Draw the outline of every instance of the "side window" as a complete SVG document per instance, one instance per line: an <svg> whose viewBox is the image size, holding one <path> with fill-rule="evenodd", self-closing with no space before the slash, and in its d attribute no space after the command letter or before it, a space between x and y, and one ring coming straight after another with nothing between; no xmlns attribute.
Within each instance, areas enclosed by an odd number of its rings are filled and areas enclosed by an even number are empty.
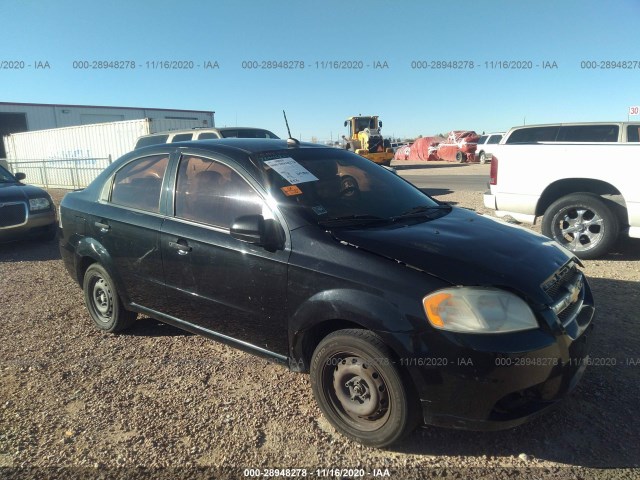
<svg viewBox="0 0 640 480"><path fill-rule="evenodd" d="M168 135L150 135L152 136L142 137L138 140L136 144L135 149L140 148L147 146L159 144L166 143L167 139L168 139Z"/></svg>
<svg viewBox="0 0 640 480"><path fill-rule="evenodd" d="M177 134L172 138L171 143L191 140L193 135L192 133L187 133L185 134Z"/></svg>
<svg viewBox="0 0 640 480"><path fill-rule="evenodd" d="M509 137L506 142L507 144L524 143L550 142L555 141L559 128L556 126L551 126L547 127L540 127L522 128L514 131Z"/></svg>
<svg viewBox="0 0 640 480"><path fill-rule="evenodd" d="M156 213L159 211L159 205L162 181L170 158L166 155L157 155L137 159L127 164L115 174L110 201L115 204Z"/></svg>
<svg viewBox="0 0 640 480"><path fill-rule="evenodd" d="M640 125L628 125L627 128L627 142L640 142Z"/></svg>
<svg viewBox="0 0 640 480"><path fill-rule="evenodd" d="M502 138L502 135L491 135L487 143L490 144L498 144Z"/></svg>
<svg viewBox="0 0 640 480"><path fill-rule="evenodd" d="M181 158L176 184L175 211L176 217L225 228L229 228L234 219L242 215L263 214L263 201L253 189L242 177L229 167L223 164L212 160L199 157L189 156Z"/></svg>
<svg viewBox="0 0 640 480"><path fill-rule="evenodd" d="M561 127L558 136L557 141L572 142L617 142L619 129L617 125L608 125L570 125Z"/></svg>
<svg viewBox="0 0 640 480"><path fill-rule="evenodd" d="M198 136L198 140L215 139L221 138L220 137L220 136L214 132L203 132Z"/></svg>

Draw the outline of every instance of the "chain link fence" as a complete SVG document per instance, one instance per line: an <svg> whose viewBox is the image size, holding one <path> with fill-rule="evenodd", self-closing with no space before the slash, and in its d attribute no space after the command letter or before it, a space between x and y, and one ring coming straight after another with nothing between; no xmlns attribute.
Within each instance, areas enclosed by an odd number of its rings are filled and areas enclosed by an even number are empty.
<svg viewBox="0 0 640 480"><path fill-rule="evenodd" d="M15 173L20 172L25 173L26 177L25 183L48 188L76 189L85 187L103 171L112 161L111 157L106 158L86 158L55 160L46 159L42 160L19 160L7 159L9 170Z"/></svg>

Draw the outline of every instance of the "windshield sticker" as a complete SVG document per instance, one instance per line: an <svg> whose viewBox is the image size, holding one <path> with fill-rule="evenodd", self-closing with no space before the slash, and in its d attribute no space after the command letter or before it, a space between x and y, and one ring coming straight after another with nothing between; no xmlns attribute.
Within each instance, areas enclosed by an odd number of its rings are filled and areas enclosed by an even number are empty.
<svg viewBox="0 0 640 480"><path fill-rule="evenodd" d="M317 206L312 207L312 209L316 214L317 215L323 215L328 213L326 209L323 206L319 205Z"/></svg>
<svg viewBox="0 0 640 480"><path fill-rule="evenodd" d="M314 181L318 181L318 178L289 156L285 158L275 159L264 162L292 185Z"/></svg>
<svg viewBox="0 0 640 480"><path fill-rule="evenodd" d="M303 193L300 189L300 188L294 185L289 186L281 187L281 191L287 196L291 196L300 195Z"/></svg>

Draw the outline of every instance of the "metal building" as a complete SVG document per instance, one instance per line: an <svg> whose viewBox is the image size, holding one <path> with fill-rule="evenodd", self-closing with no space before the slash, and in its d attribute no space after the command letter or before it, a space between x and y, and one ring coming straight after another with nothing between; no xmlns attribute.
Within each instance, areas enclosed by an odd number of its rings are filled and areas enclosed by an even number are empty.
<svg viewBox="0 0 640 480"><path fill-rule="evenodd" d="M119 107L105 106L70 105L0 102L0 137L13 133L108 122L140 119L163 120L164 125L175 119L178 125L187 120L196 121L201 127L214 127L214 111L160 109L156 108ZM4 146L0 141L0 158L5 158L6 154Z"/></svg>

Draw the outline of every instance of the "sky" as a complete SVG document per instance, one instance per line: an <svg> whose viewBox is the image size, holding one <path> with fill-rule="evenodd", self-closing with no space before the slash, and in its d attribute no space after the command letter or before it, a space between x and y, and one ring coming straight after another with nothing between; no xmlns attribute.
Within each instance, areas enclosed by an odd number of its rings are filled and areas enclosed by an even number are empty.
<svg viewBox="0 0 640 480"><path fill-rule="evenodd" d="M75 1L1 0L3 17L0 57L0 101L9 102L120 106L215 111L215 126L256 126L287 136L281 110L286 110L292 135L301 139L336 140L347 132L343 120L352 115L379 115L384 136L396 138L427 136L452 130L504 131L515 125L558 122L627 120L630 106L640 105L640 0L490 0L486 1L456 0L370 0L359 2L288 0ZM100 61L112 66L136 66L132 68L79 68ZM185 68L163 69L165 60Z"/></svg>

